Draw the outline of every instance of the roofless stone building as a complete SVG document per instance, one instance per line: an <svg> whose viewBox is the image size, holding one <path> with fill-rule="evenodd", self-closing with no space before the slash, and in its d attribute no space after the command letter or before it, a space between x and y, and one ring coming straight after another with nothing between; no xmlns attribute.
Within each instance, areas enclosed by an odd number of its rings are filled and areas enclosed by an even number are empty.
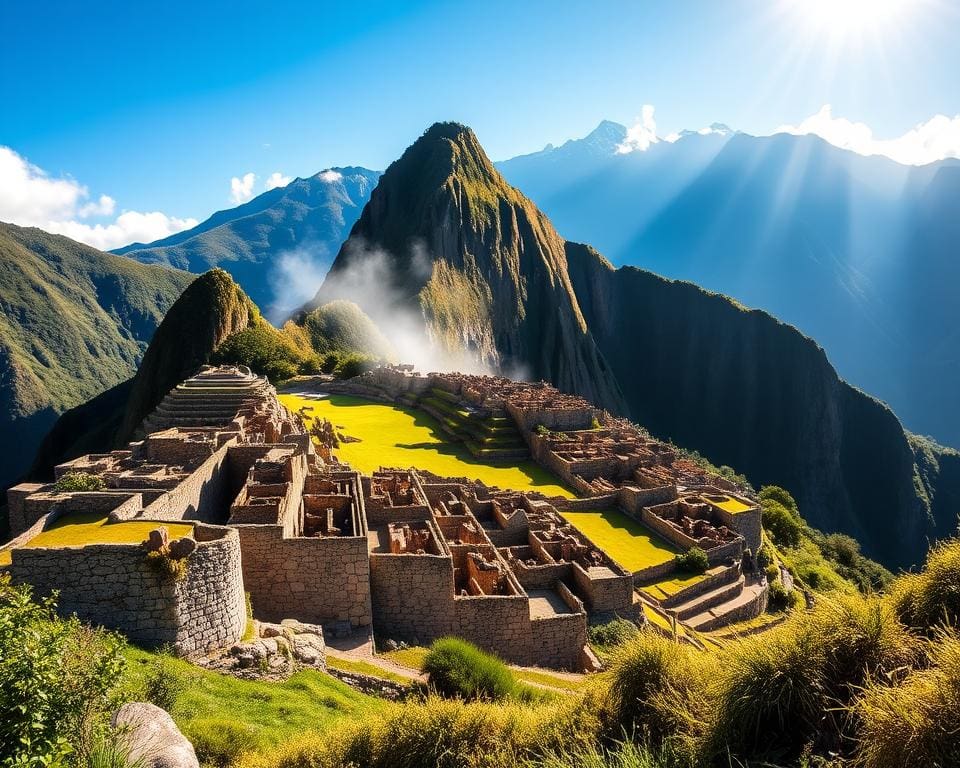
<svg viewBox="0 0 960 768"><path fill-rule="evenodd" d="M424 643L452 633L516 663L584 670L596 664L586 642L590 617L621 615L641 621L645 609L705 629L760 613L766 606L766 585L743 572L743 551L760 546L758 505L729 484L676 457L673 450L581 400L544 385L457 374L418 375L403 367L385 368L332 387L380 400L418 405L441 417L441 425L478 456L496 460L530 455L580 495L572 500L491 488L465 478L442 478L414 469L383 469L367 477L338 462L325 445L318 451L299 416L282 407L269 383L240 367L205 368L172 390L140 426L141 439L121 450L84 456L55 468L57 479L78 471L101 479L101 490L65 493L52 484L21 484L7 493L14 539L0 550L14 581L32 583L40 594L60 591L60 610L123 632L144 645L170 644L185 656L231 646L245 631L244 591L249 593L255 617L270 622L293 619L323 626L327 634L363 633ZM681 551L697 545L707 552L712 569L693 586L666 594L654 588L677 568L673 561L631 573L562 516L566 512L617 508ZM111 541L44 544L59 521L103 517ZM192 526L185 537L141 546L142 530L183 523Z"/></svg>

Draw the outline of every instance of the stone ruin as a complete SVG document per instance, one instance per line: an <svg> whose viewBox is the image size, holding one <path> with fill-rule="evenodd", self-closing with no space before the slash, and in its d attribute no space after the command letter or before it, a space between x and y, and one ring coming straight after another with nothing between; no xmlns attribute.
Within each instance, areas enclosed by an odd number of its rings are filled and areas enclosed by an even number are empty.
<svg viewBox="0 0 960 768"><path fill-rule="evenodd" d="M215 597L198 594L185 623L192 638L179 646L188 655L237 643L243 628L235 617L237 601L248 591L255 617L269 627L294 620L333 637L374 631L380 637L423 643L453 633L514 662L577 669L593 668L586 632L589 617L628 616L640 621L644 605L707 625L724 620L726 605L738 617L757 609L759 600L737 605L746 583L738 564L744 548L759 546L759 512L755 500L677 456L675 450L582 400L546 385L459 374L419 375L409 369L383 368L330 388L388 401L417 401L437 389L466 413L505 414L532 457L582 496L578 501L500 490L466 478L444 478L416 470L382 469L366 477L336 460L333 427L311 438L299 416L282 407L269 383L238 367L206 368L173 389L142 425L143 437L122 450L80 457L57 468L56 477L79 470L102 478L105 488L98 492L59 494L51 485L23 484L7 494L14 533L11 572L15 580L36 583L40 592L62 589L97 592L76 562L99 563L96 547L27 550L20 546L65 509L101 510L113 521L196 521L196 531L215 531L237 551L215 574L205 569L186 579L195 584L203 572L215 595L229 594L230 619L216 618ZM673 562L631 574L562 517L562 510L618 508L680 549L703 546L712 565L707 592L660 597L644 585L669 575ZM165 642L167 635L145 629L153 619L123 591L133 587L91 570L131 607L110 620L78 598L71 606L80 616L127 632L141 642ZM197 549L185 557L190 568L209 547L197 538ZM246 664L255 648L234 651L232 664ZM155 605L181 605L164 596Z"/></svg>

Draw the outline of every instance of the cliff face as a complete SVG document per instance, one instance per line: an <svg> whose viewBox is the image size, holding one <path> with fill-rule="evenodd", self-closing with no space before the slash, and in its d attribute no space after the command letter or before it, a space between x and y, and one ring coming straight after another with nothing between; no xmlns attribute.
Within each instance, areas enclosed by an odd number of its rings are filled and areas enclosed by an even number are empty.
<svg viewBox="0 0 960 768"><path fill-rule="evenodd" d="M728 464L745 473L755 485L772 483L784 486L795 495L807 520L818 529L845 531L858 539L868 555L894 567L919 562L936 527L922 493L918 493L913 450L899 421L886 406L841 381L817 344L764 312L745 310L730 300L687 283L668 280L630 266L616 270L589 246L566 244L572 282L591 331L620 383L634 418L657 434L698 450L717 463Z"/></svg>
<svg viewBox="0 0 960 768"><path fill-rule="evenodd" d="M578 392L611 409L624 413L626 406L591 337L568 279L563 241L536 207L502 179L469 129L454 123L435 124L386 170L310 307L338 298L349 298L377 319L385 293L399 310L412 308L432 342L456 359L465 355L494 370L550 380L561 389ZM363 278L364 265L374 258L385 267L376 279L388 285L372 286ZM389 337L391 328L380 324Z"/></svg>

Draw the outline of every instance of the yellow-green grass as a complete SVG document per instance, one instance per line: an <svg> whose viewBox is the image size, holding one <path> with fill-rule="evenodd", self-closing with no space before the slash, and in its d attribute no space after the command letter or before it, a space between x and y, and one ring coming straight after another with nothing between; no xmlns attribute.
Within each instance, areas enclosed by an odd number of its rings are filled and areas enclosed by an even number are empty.
<svg viewBox="0 0 960 768"><path fill-rule="evenodd" d="M328 653L326 657L327 668L338 670L342 672L360 674L394 682L405 685L411 683L411 679L363 660L346 659L332 655Z"/></svg>
<svg viewBox="0 0 960 768"><path fill-rule="evenodd" d="M729 496L722 501L713 501L712 503L730 514L738 514L753 508L753 507Z"/></svg>
<svg viewBox="0 0 960 768"><path fill-rule="evenodd" d="M110 523L106 517L99 513L73 513L63 515L49 527L23 545L26 548L81 546L92 544L119 543L140 543L146 539L150 531L163 524L167 529L172 539L192 534L193 525L186 523L166 523L133 521ZM0 552L0 565L8 565L11 561L11 550Z"/></svg>
<svg viewBox="0 0 960 768"><path fill-rule="evenodd" d="M429 647L415 646L407 648L383 652L379 655L392 661L395 663L419 672L429 651Z"/></svg>
<svg viewBox="0 0 960 768"><path fill-rule="evenodd" d="M307 418L323 417L333 423L339 433L355 438L360 442L342 442L336 452L340 459L366 475L382 467L414 467L447 477L466 477L480 480L488 485L512 490L537 491L549 496L573 497L572 493L561 485L553 475L532 461L525 461L510 465L492 465L472 456L465 446L451 441L445 436L435 419L420 410L398 405L379 403L356 397L335 395L314 399L282 393L279 400L294 412L306 407Z"/></svg>
<svg viewBox="0 0 960 768"><path fill-rule="evenodd" d="M588 678L584 677L578 678L563 677L552 673L547 670L535 670L510 667L511 672L518 681L559 689L563 691L574 692L583 690L588 683Z"/></svg>
<svg viewBox="0 0 960 768"><path fill-rule="evenodd" d="M343 718L368 715L385 706L383 701L356 691L327 674L314 670L302 670L283 682L249 681L205 670L182 660L129 647L125 652L128 664L127 680L133 691L142 690L148 677L166 679L177 692L170 714L178 725L196 744L215 739L227 727L243 736L243 746L253 752L265 752L280 744L310 733L322 733Z"/></svg>
<svg viewBox="0 0 960 768"><path fill-rule="evenodd" d="M673 630L673 626L669 619L654 609L649 605L644 602L643 608L646 618L654 625L672 634ZM686 631L682 624L677 622L676 629L678 637L686 635Z"/></svg>
<svg viewBox="0 0 960 768"><path fill-rule="evenodd" d="M649 595L659 600L668 598L706 578L707 574L695 574L685 575L681 574L644 586L640 588Z"/></svg>
<svg viewBox="0 0 960 768"><path fill-rule="evenodd" d="M658 536L652 531L618 510L611 509L599 511L562 512L563 517L608 554L618 563L632 572L671 561L681 551Z"/></svg>

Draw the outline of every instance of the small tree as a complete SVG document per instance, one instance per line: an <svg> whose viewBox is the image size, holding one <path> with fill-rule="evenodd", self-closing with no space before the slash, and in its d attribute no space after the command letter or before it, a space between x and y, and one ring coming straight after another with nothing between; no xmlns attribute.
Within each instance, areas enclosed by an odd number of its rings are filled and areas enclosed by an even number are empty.
<svg viewBox="0 0 960 768"><path fill-rule="evenodd" d="M677 555L676 560L677 568L688 573L701 574L705 572L709 567L709 560L706 552L700 547L694 546L683 554Z"/></svg>
<svg viewBox="0 0 960 768"><path fill-rule="evenodd" d="M59 492L69 492L92 491L100 490L104 488L105 484L101 477L84 472L70 472L58 479L54 485L54 489Z"/></svg>

